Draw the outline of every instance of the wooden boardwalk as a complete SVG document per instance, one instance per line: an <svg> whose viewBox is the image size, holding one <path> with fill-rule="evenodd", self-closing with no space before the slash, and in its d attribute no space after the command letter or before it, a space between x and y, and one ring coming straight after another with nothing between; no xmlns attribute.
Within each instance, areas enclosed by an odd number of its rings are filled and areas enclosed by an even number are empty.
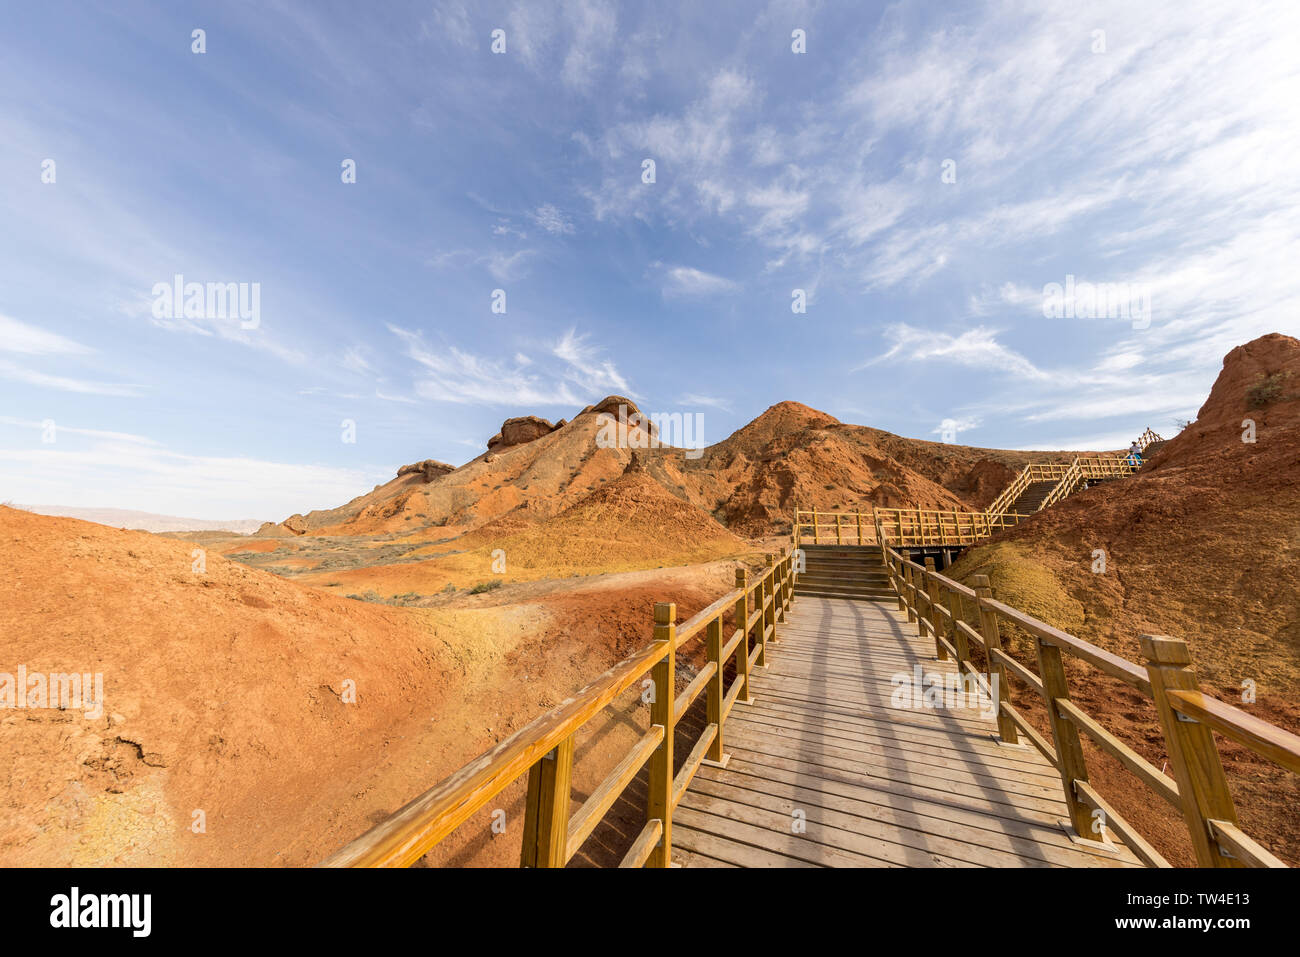
<svg viewBox="0 0 1300 957"><path fill-rule="evenodd" d="M936 661L932 639L919 639L904 615L885 603L801 596L767 650L767 667L752 672L753 701L737 703L725 725L726 767L701 766L673 816L673 860L683 866L805 867L940 866L1091 867L1142 866L1129 850L1120 844L1087 846L1070 838L1059 773L1030 745L1006 746L996 742L996 724L976 708L906 709L891 707L892 678L899 673L956 674L953 661Z"/></svg>

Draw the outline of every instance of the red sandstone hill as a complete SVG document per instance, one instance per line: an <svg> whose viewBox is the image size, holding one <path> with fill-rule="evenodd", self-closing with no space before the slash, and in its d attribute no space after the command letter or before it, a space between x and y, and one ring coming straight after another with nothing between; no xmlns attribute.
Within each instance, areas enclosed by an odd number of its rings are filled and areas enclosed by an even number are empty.
<svg viewBox="0 0 1300 957"><path fill-rule="evenodd" d="M639 412L627 398L612 396L555 425L532 416L508 419L488 452L455 469L433 462L403 467L391 481L335 509L294 516L258 531L261 536L419 534L443 540L509 516L522 522L549 519L622 474L634 455L642 460L645 473L670 494L707 514L738 535L761 536L788 529L794 508L922 507L966 510L986 506L1028 461L1067 460L1076 453L989 450L899 437L883 431L839 422L834 417L795 402L780 402L734 434L691 457L684 450L668 447L646 448L645 434L633 428L628 448L606 447L598 440L602 413Z"/></svg>
<svg viewBox="0 0 1300 957"><path fill-rule="evenodd" d="M569 574L578 569L588 573L617 570L634 565L653 565L663 558L676 564L700 562L747 553L753 548L701 510L671 493L647 474L641 459L635 457L623 474L549 518L529 522L513 513L483 526L455 542L456 549L505 550L512 571L548 570L552 574Z"/></svg>

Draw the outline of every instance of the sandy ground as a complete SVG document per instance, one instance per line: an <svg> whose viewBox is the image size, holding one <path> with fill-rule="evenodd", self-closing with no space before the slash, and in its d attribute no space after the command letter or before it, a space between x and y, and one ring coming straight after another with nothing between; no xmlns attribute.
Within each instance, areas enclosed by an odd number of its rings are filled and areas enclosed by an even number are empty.
<svg viewBox="0 0 1300 957"><path fill-rule="evenodd" d="M0 865L301 865L315 863L650 639L653 602L673 598L687 615L731 586L732 563L519 586L429 608L400 608L339 598L207 553L204 573L194 572L191 543L0 508L0 538L6 542L6 573L0 585L0 623L7 671L102 673L103 713L87 718L86 709L18 708L0 710L0 747L10 760L0 799ZM506 862L505 841L480 843L471 827L440 850L465 862ZM580 775L603 776L598 764L617 738L594 727ZM355 683L356 703L345 702L347 680Z"/></svg>

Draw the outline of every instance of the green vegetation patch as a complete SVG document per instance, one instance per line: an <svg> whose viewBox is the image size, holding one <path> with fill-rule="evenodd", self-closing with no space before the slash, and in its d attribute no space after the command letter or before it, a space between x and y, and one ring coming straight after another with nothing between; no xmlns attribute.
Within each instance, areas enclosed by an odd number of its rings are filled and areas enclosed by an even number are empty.
<svg viewBox="0 0 1300 957"><path fill-rule="evenodd" d="M1253 384L1247 389L1246 398L1248 408L1253 409L1261 408L1270 404L1282 397L1283 389L1288 379L1292 378L1292 373L1288 372L1260 373ZM1294 398L1294 395L1286 398Z"/></svg>

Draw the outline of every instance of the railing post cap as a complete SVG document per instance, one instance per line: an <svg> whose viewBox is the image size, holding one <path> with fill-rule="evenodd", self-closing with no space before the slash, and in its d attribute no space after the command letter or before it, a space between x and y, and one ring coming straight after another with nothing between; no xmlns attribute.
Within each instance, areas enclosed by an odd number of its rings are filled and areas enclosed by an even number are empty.
<svg viewBox="0 0 1300 957"><path fill-rule="evenodd" d="M737 568L735 572L735 581L736 585L744 585L747 581L747 569L743 568Z"/></svg>
<svg viewBox="0 0 1300 957"><path fill-rule="evenodd" d="M775 558L772 554L768 553L766 556L766 564L770 566L775 563Z"/></svg>
<svg viewBox="0 0 1300 957"><path fill-rule="evenodd" d="M931 571L935 571L935 558L932 556L926 556L924 562L926 569Z"/></svg>
<svg viewBox="0 0 1300 957"><path fill-rule="evenodd" d="M989 577L984 574L977 574L972 576L971 581L971 586L976 589L991 589L991 583Z"/></svg>
<svg viewBox="0 0 1300 957"><path fill-rule="evenodd" d="M1139 636L1139 644L1143 655L1149 662L1161 665L1182 666L1191 665L1191 656L1186 642L1182 639L1164 636L1143 634Z"/></svg>
<svg viewBox="0 0 1300 957"><path fill-rule="evenodd" d="M675 603L669 602L661 602L654 605L654 620L656 625L668 625L675 623L676 613L676 607Z"/></svg>

